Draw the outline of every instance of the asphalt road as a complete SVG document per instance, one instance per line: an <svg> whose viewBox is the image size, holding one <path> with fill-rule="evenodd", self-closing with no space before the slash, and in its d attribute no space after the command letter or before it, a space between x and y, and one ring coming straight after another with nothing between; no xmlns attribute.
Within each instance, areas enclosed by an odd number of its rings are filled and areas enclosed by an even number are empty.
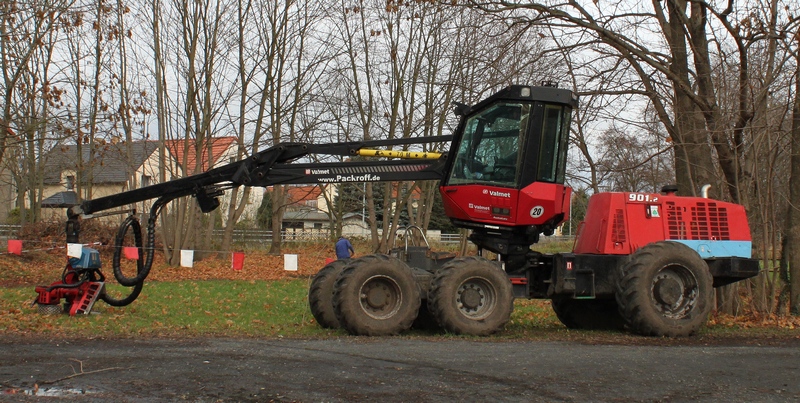
<svg viewBox="0 0 800 403"><path fill-rule="evenodd" d="M489 401L534 402L587 401L652 402L712 401L717 402L800 402L800 343L769 345L637 345L589 344L577 342L433 340L347 337L327 340L244 340L238 339L41 341L37 340L0 340L0 401L169 402L178 401L211 402L223 401L332 402L359 401L390 402L481 402Z"/></svg>

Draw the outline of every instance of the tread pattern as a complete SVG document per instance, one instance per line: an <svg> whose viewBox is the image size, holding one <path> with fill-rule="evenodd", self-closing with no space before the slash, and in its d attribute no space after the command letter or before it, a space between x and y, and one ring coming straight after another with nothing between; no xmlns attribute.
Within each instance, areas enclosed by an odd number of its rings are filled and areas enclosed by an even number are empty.
<svg viewBox="0 0 800 403"><path fill-rule="evenodd" d="M620 269L616 297L620 312L628 329L641 335L663 337L680 337L695 334L705 323L712 308L713 294L713 279L704 260L694 250L678 242L663 241L650 244L641 248L631 255L631 260ZM693 306L679 318L668 317L657 310L652 290L653 279L661 270L670 265L679 267L694 276L697 288L696 300Z"/></svg>
<svg viewBox="0 0 800 403"><path fill-rule="evenodd" d="M309 288L309 293L308 298L311 312L318 324L324 328L329 328L334 329L340 327L333 305L333 291L336 280L348 262L343 260L338 260L328 264L319 271L315 276Z"/></svg>
<svg viewBox="0 0 800 403"><path fill-rule="evenodd" d="M351 334L355 335L376 336L396 335L410 328L418 314L421 303L420 291L410 268L401 261L388 255L376 254L354 259L344 268L334 284L333 305L338 320L341 326ZM399 289L401 302L397 311L390 318L377 319L368 315L361 305L361 289L368 282L373 280L375 276L385 277L392 280Z"/></svg>
<svg viewBox="0 0 800 403"><path fill-rule="evenodd" d="M485 258L478 256L468 256L454 259L442 266L436 273L432 281L428 301L428 309L442 328L451 333L483 336L501 331L509 320L514 307L512 286L505 273ZM457 291L462 283L468 279L476 276L481 278L493 288L494 307L487 317L480 319L470 318L462 313L455 304Z"/></svg>

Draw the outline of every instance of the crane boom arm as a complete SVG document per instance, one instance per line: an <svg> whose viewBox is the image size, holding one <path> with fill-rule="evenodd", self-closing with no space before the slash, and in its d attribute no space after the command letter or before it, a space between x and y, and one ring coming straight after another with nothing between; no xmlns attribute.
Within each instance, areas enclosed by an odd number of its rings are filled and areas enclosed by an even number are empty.
<svg viewBox="0 0 800 403"><path fill-rule="evenodd" d="M310 155L332 155L351 156L362 155L360 149L386 146L452 142L453 136L428 137L322 144L298 143L282 143L259 152L243 160L235 162L194 175L83 202L67 210L69 217L94 214L106 210L156 198L168 201L180 197L194 195L204 211L211 211L213 207L204 208L204 201L216 197L220 190L241 186L259 186L264 187L279 184L318 184L352 182L367 182L413 180L437 180L442 178L447 154L429 153L386 154L372 153L375 157L390 156L412 158L399 160L357 161L322 163L292 163L297 159Z"/></svg>

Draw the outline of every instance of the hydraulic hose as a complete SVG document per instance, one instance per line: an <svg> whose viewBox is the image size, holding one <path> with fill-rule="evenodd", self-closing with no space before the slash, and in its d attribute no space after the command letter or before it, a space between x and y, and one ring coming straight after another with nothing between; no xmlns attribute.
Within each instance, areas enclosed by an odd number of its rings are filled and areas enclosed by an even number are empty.
<svg viewBox="0 0 800 403"><path fill-rule="evenodd" d="M123 247L123 242L128 229L132 229L134 233L135 246L138 248L140 257L143 249L141 231L141 227L137 218L131 215L127 217L120 227L115 242L115 246L112 264L115 277L120 284L129 287L126 283L132 282L133 289L129 295L123 298L115 298L105 291L100 295L100 299L112 306L119 307L126 306L135 301L142 291L144 280L135 283L136 277L130 278L125 277L121 270L120 262L120 258ZM137 259L137 277L142 272L144 265L141 259Z"/></svg>
<svg viewBox="0 0 800 403"><path fill-rule="evenodd" d="M135 301L138 297L142 291L144 282L141 282L136 284L131 292L127 297L121 298L116 298L111 296L105 289L99 298L106 303L111 306L118 307L123 307L128 305Z"/></svg>
<svg viewBox="0 0 800 403"><path fill-rule="evenodd" d="M142 276L144 266L143 259L137 259L137 275L133 277L126 277L122 271L120 262L125 236L129 229L132 229L134 236L135 244L139 252L139 256L142 256L143 248L141 230L141 226L138 220L134 215L129 215L120 226L115 241L113 259L112 265L115 278L122 285L128 287L134 286L143 282L145 276Z"/></svg>
<svg viewBox="0 0 800 403"><path fill-rule="evenodd" d="M120 226L115 242L113 261L113 269L116 280L122 285L128 287L135 286L144 282L152 267L155 249L155 228L156 220L162 208L169 200L167 199L159 199L152 205L147 227L147 244L143 247L142 238L141 227L138 220L135 216L128 216L124 222ZM137 275L133 277L126 277L122 271L120 265L120 257L122 252L124 240L128 229L133 229L135 245L139 250L140 259L137 260ZM144 254L144 260L141 258Z"/></svg>
<svg viewBox="0 0 800 403"><path fill-rule="evenodd" d="M114 298L104 291L99 298L111 306L120 307L127 306L136 300L142 291L144 282L152 267L155 247L155 223L161 209L170 199L158 199L151 208L151 213L148 222L147 246L145 248L142 241L141 225L135 216L129 216L120 226L115 242L115 247L112 265L115 277L120 284L127 287L133 287L132 292L125 298ZM134 232L134 242L139 251L140 259L137 259L137 275L133 277L127 277L122 273L120 262L124 239L129 228Z"/></svg>

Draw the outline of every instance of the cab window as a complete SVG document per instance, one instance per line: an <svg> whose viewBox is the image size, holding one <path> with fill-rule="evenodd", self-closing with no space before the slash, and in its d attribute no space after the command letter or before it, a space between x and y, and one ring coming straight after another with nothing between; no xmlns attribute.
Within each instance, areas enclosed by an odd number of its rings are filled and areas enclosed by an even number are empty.
<svg viewBox="0 0 800 403"><path fill-rule="evenodd" d="M519 181L521 158L521 151L524 147L524 141L531 109L531 105L526 103L498 103L469 118L459 145L452 171L449 180L449 184L485 184L499 186L516 187Z"/></svg>
<svg viewBox="0 0 800 403"><path fill-rule="evenodd" d="M568 109L561 106L553 105L546 105L545 108L539 156L538 180L548 182L554 182L563 183L564 181L569 131L568 124L570 118Z"/></svg>

